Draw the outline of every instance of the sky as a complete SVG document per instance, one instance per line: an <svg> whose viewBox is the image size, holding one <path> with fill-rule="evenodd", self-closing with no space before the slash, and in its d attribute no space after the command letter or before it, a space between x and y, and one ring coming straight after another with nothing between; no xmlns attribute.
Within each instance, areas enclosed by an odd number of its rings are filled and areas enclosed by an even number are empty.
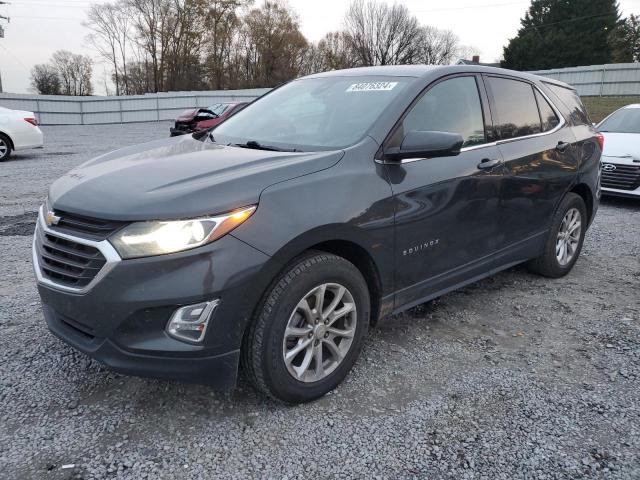
<svg viewBox="0 0 640 480"><path fill-rule="evenodd" d="M54 51L61 49L88 54L97 60L94 66L95 94L105 94L106 67L99 60L96 53L87 43L88 30L82 25L88 5L92 3L103 3L108 0L0 0L9 1L11 5L0 5L0 16L10 16L10 24L0 20L5 29L5 38L0 39L0 69L4 92L25 93L30 91L30 71L33 65L47 62ZM503 47L517 32L521 18L530 4L530 0L449 0L445 2L438 0L400 0L423 24L451 30L459 36L461 44L471 46L478 50L482 61L493 62L500 59ZM327 32L339 29L350 0L288 0L288 4L298 13L302 33L310 40L317 41ZM634 13L640 14L640 0L619 0L620 8L624 16Z"/></svg>

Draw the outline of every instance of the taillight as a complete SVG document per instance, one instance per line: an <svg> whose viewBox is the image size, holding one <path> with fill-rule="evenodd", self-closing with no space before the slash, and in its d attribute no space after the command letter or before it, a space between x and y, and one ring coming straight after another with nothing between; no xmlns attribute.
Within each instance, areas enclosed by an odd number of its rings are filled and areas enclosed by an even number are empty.
<svg viewBox="0 0 640 480"><path fill-rule="evenodd" d="M604 146L605 138L603 134L598 132L597 134L596 132L596 139L602 151L604 150Z"/></svg>
<svg viewBox="0 0 640 480"><path fill-rule="evenodd" d="M36 118L30 117L28 118L24 118L25 121L33 125L34 126L38 126L38 122Z"/></svg>

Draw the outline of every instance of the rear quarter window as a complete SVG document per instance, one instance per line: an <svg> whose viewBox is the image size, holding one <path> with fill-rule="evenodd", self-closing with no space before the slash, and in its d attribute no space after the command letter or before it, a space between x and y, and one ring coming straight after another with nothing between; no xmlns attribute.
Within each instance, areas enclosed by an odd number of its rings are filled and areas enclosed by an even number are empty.
<svg viewBox="0 0 640 480"><path fill-rule="evenodd" d="M590 125L591 123L588 113L576 91L572 89L544 82L545 86L560 100L561 106L564 106L571 122L575 125Z"/></svg>
<svg viewBox="0 0 640 480"><path fill-rule="evenodd" d="M542 122L542 131L545 132L552 130L559 125L560 121L556 113L548 102L536 88L535 94L539 109Z"/></svg>

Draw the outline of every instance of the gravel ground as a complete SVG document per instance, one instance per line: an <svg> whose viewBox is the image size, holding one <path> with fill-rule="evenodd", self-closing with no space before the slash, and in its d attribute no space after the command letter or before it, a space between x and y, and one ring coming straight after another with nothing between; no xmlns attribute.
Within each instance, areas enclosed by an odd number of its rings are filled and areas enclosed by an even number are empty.
<svg viewBox="0 0 640 480"><path fill-rule="evenodd" d="M257 396L245 383L227 396L202 387L122 376L111 372L49 335L43 320L30 264L30 246L35 212L52 180L86 159L121 145L165 136L168 123L91 127L45 127L46 150L22 153L0 166L0 464L1 479L120 478L132 479L291 478L450 478L463 479L640 478L640 201L605 200L589 233L581 257L571 275L559 280L542 279L517 267L395 317L371 332L355 370L338 390L313 404L291 407L274 404Z"/></svg>

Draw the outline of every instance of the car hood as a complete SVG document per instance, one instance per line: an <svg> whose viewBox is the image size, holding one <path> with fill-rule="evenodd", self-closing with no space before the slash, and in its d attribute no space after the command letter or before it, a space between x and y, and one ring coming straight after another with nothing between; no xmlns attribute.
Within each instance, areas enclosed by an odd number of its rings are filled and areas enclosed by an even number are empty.
<svg viewBox="0 0 640 480"><path fill-rule="evenodd" d="M200 111L201 109L197 108L196 109L192 109L183 111L176 119L176 121L189 121L193 120Z"/></svg>
<svg viewBox="0 0 640 480"><path fill-rule="evenodd" d="M625 133L603 132L605 139L603 157L617 157L640 160L640 134L632 133Z"/></svg>
<svg viewBox="0 0 640 480"><path fill-rule="evenodd" d="M54 182L49 191L49 203L54 209L101 219L130 221L139 220L189 218L220 213L244 206L258 203L261 192L270 185L331 167L343 157L343 151L323 152L276 152L225 146L196 140L191 135L166 139L126 148L100 156L76 168Z"/></svg>

